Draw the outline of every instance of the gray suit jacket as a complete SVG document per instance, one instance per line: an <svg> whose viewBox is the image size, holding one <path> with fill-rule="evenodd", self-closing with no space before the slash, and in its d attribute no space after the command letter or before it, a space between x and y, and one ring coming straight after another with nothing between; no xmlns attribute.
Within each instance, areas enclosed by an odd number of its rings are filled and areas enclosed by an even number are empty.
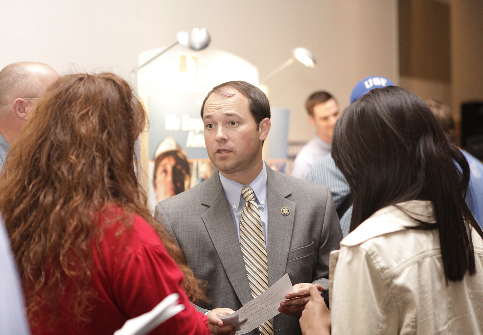
<svg viewBox="0 0 483 335"><path fill-rule="evenodd" d="M178 195L159 203L156 207L155 216L171 233L186 256L187 262L197 278L207 282L206 291L209 302L197 302L198 310L204 312L216 308L229 308L236 310L252 299L236 229L218 173L215 173L206 181ZM332 250L338 249L342 234L330 192L325 186L292 177L275 171L267 167L268 234L267 249L268 257L269 287L288 272L292 284L318 282L328 289L329 255ZM274 318L274 330L276 334L301 334L297 317L280 314ZM284 206L290 209L289 216L283 216L280 211ZM249 333L258 334L257 329Z"/></svg>

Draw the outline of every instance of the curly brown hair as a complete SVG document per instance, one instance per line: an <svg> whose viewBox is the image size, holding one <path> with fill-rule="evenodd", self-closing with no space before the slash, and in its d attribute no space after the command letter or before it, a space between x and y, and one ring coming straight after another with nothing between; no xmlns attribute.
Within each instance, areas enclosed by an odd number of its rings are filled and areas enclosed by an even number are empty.
<svg viewBox="0 0 483 335"><path fill-rule="evenodd" d="M50 87L39 102L23 130L21 136L9 152L0 180L0 210L5 220L25 293L27 308L31 322L39 322L41 308L45 307L59 315L58 299L68 287L75 286L75 316L82 320L87 320L89 311L93 306L91 280L92 248L102 236L99 216L111 206L122 207L122 220L128 227L132 222L133 215L138 214L155 229L169 254L176 262L184 274L183 286L191 301L204 298L200 285L187 265L183 254L162 224L153 219L147 205L146 196L139 184L133 161L135 154L135 141L147 122L146 112L126 81L110 72L96 75L76 74L63 76Z"/></svg>

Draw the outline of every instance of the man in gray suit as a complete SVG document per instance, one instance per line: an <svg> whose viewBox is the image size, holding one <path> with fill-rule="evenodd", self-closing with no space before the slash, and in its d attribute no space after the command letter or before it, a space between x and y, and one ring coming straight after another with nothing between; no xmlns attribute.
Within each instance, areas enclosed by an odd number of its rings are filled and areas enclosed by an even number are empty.
<svg viewBox="0 0 483 335"><path fill-rule="evenodd" d="M240 221L243 217L245 201L241 194L244 186L250 186L254 193L263 232L264 247L268 260L268 286L272 285L287 272L294 285L293 290L281 304L280 310L283 314L276 316L267 334L301 334L298 319L309 296L310 283L319 284L319 289L328 288L328 265L330 251L338 249L342 234L329 189L323 186L273 171L262 160L262 147L271 127L269 102L265 94L256 87L245 82L239 81L221 84L209 92L203 103L201 114L205 126L204 133L206 146L210 159L219 170L208 179L195 187L160 203L156 207L156 217L174 237L185 255L189 267L193 270L196 277L206 282L207 302L201 301L196 302L198 310L207 313L211 332L215 334L234 334L233 326L223 326L219 316L231 313L252 299L251 290L253 278L248 279L247 272L249 268L241 243L242 231ZM249 334L257 334L259 330L254 330Z"/></svg>

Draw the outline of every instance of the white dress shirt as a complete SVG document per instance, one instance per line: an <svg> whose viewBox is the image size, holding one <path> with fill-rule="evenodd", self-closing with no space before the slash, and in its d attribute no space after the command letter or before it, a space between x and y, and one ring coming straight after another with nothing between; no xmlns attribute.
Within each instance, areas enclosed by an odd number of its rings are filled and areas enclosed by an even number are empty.
<svg viewBox="0 0 483 335"><path fill-rule="evenodd" d="M313 139L310 141L303 147L301 149L297 155L293 163L291 171L291 175L298 178L302 179L306 179L306 176L309 172L313 164L325 156L331 153L331 144L320 139L316 134Z"/></svg>
<svg viewBox="0 0 483 335"><path fill-rule="evenodd" d="M259 175L248 185L243 185L225 177L220 173L220 180L231 209L232 216L237 230L238 238L240 237L240 230L239 226L242 212L245 201L241 195L242 188L245 186L250 186L253 190L256 198L255 200L258 206L260 216L262 224L265 241L267 241L267 223L268 219L267 200L267 173L265 164L263 164L263 168Z"/></svg>

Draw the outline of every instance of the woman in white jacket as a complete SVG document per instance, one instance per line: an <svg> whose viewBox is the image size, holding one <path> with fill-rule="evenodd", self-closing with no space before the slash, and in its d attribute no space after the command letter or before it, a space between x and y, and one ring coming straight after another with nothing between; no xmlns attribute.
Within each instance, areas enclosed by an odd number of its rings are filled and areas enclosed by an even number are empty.
<svg viewBox="0 0 483 335"><path fill-rule="evenodd" d="M331 254L330 267L331 314L313 288L311 301L307 304L300 322L304 334L321 334L330 332L330 321L332 334L483 334L483 234L465 202L470 174L468 164L461 152L447 137L426 104L414 94L399 87L392 86L373 90L349 106L342 114L335 128L332 150L334 161L349 182L354 200L354 205L350 233L341 243L341 248Z"/></svg>

